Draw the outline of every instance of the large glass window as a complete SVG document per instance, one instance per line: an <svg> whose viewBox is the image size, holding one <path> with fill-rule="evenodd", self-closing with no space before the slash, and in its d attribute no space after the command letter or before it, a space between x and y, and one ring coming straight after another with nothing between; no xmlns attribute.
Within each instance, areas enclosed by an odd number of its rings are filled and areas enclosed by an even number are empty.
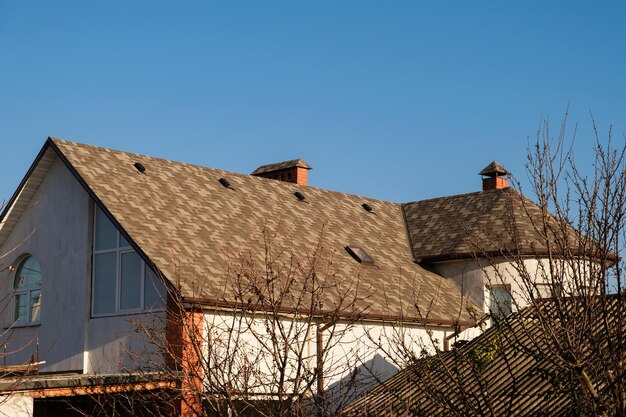
<svg viewBox="0 0 626 417"><path fill-rule="evenodd" d="M160 309L164 306L165 288L163 284L150 269L100 208L96 206L94 225L94 253L93 264L92 309L93 315L105 315L126 312Z"/></svg>
<svg viewBox="0 0 626 417"><path fill-rule="evenodd" d="M14 320L17 325L22 325L37 324L40 322L41 310L41 268L39 263L36 258L31 255L22 260L16 270L14 282Z"/></svg>
<svg viewBox="0 0 626 417"><path fill-rule="evenodd" d="M511 314L512 310L512 299L510 287L508 285L490 286L490 312L491 316L497 319L501 319Z"/></svg>

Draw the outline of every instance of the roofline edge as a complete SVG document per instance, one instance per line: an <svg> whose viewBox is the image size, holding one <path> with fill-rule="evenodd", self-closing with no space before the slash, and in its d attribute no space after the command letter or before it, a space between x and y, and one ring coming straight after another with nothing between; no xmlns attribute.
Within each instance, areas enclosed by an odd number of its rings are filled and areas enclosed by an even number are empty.
<svg viewBox="0 0 626 417"><path fill-rule="evenodd" d="M3 222L11 206L12 206L26 184L32 173L43 157L47 149L51 146L52 142L51 137L48 137L44 144L35 158L28 170L4 208L0 216L0 224Z"/></svg>
<svg viewBox="0 0 626 417"><path fill-rule="evenodd" d="M317 317L339 317L340 319L367 320L381 322L396 322L400 321L409 322L413 322L427 325L447 327L462 326L466 326L471 327L476 325L476 322L471 320L458 320L436 319L422 318L414 316L404 316L391 314L371 313L341 313L337 314L331 311L321 311ZM245 307L250 308L248 304L228 302L224 300L218 300L210 298L194 297L190 297L182 296L182 303L193 304L202 309L211 307L215 308L234 309ZM309 314L310 312L305 312L294 309L284 307L276 311L280 314Z"/></svg>

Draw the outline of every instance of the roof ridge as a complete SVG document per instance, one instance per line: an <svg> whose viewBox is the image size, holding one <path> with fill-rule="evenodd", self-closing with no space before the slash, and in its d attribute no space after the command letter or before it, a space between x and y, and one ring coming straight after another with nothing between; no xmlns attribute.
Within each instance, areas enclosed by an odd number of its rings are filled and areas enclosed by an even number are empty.
<svg viewBox="0 0 626 417"><path fill-rule="evenodd" d="M502 190L506 190L506 188L502 188L500 189L482 190L465 193L446 196L436 197L418 200L411 201L403 203L407 205L409 204L413 204L425 202L429 202L437 200L451 199L456 198L469 196L484 193L501 192Z"/></svg>
<svg viewBox="0 0 626 417"><path fill-rule="evenodd" d="M270 181L278 186L293 187L300 189L309 189L352 197L357 197L370 201L396 205L399 206L404 203L387 200L351 193L307 185L306 186L288 182L275 180L220 168L215 168L202 165L184 162L176 160L152 156L144 154L89 144L57 138L49 137L52 142L58 142L67 144L93 148L126 154L129 154L161 161L214 171L219 171L223 173L231 174L242 178L246 178L263 181Z"/></svg>

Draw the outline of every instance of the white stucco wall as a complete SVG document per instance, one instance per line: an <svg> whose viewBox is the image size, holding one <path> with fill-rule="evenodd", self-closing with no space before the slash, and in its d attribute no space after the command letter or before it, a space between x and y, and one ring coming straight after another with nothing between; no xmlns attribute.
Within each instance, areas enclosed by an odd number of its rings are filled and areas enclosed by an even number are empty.
<svg viewBox="0 0 626 417"><path fill-rule="evenodd" d="M479 262L473 259L442 262L432 265L437 273L453 281L458 288L475 304L482 307L484 312L489 312L490 296L489 286L509 285L513 299L513 312L528 305L530 301L529 291L533 291L533 298L549 295L549 287L542 287L542 284L551 284L553 276L562 277L565 294L575 294L577 289L583 284L579 282L574 285L574 277L579 277L583 280L588 280L592 277L597 275L597 268L601 267L588 262L554 259L551 266L547 259L525 259L520 265L502 258L490 263L486 260ZM520 274L524 274L528 278L522 279ZM593 267L594 272L590 272Z"/></svg>
<svg viewBox="0 0 626 417"><path fill-rule="evenodd" d="M350 324L339 323L333 336L329 331L323 333L325 343L328 342L330 347L325 362L324 382L327 402L332 408L337 408L358 397L367 390L394 375L398 370L403 368L414 358L433 354L436 349L443 350L444 338L454 332L450 328L431 328L427 331L423 326L409 323L391 322L361 322Z"/></svg>
<svg viewBox="0 0 626 417"><path fill-rule="evenodd" d="M93 318L89 320L87 331L88 336L84 359L84 373L101 373L132 372L139 369L144 370L160 369L164 363L162 353L165 346L165 312L161 312Z"/></svg>
<svg viewBox="0 0 626 417"><path fill-rule="evenodd" d="M274 353L279 350L279 356L284 357L285 347L289 341L289 360L285 375L287 380L299 374L313 373L317 365L317 328L324 323L312 323L288 317L281 318L282 329L268 331L268 327L277 329L275 317L270 319L243 317L223 312L205 314L203 326L204 350L211 372L226 372L220 378L232 378L233 384L239 384L238 389L245 389L260 394L271 394L276 392L276 380L279 376ZM412 324L365 322L347 323L343 322L322 331L324 350L324 386L328 393L328 401L341 401L346 395L353 396L376 383L393 375L405 364L408 356L434 352L435 347L442 350L444 338L453 331L446 328L433 328L428 332L424 327ZM278 344L273 344L271 333L277 334ZM313 384L312 393L317 387ZM303 367L297 372L297 366ZM285 337L278 333L290 335Z"/></svg>
<svg viewBox="0 0 626 417"><path fill-rule="evenodd" d="M57 159L32 200L0 250L0 254L7 254L0 260L3 264L16 266L23 254L31 254L38 259L42 270L42 283L41 324L33 327L14 328L2 336L2 343L7 343L7 352L22 349L7 357L7 363L18 364L25 363L31 356L47 362L39 368L44 371L81 370L83 365L84 329L88 314L87 296L90 272L90 227L88 195L63 164ZM13 298L11 294L15 271L6 269L0 273L3 308L2 324L6 327L11 325L13 313ZM37 340L39 346L37 355Z"/></svg>
<svg viewBox="0 0 626 417"><path fill-rule="evenodd" d="M0 365L23 364L32 358L46 363L40 366L40 372L84 371L84 373L126 371L136 363L129 362L129 351L141 354L155 351L155 347L135 331L138 321L152 320L151 326L165 326L163 321L150 319L149 314L123 315L90 319L90 304L92 229L93 204L87 192L69 171L61 161L57 159L27 208L0 249L0 262L4 267L0 268L0 281L1 321L4 331L0 338ZM42 295L40 324L32 327L11 327L13 319L13 299L12 292L15 269L3 268L9 265L16 267L25 254L31 254L39 260L42 272ZM160 357L151 357L147 362L154 364ZM3 354L5 343L7 355Z"/></svg>
<svg viewBox="0 0 626 417"><path fill-rule="evenodd" d="M11 396L0 396L0 417L32 417L34 410L34 399L24 395L13 395Z"/></svg>

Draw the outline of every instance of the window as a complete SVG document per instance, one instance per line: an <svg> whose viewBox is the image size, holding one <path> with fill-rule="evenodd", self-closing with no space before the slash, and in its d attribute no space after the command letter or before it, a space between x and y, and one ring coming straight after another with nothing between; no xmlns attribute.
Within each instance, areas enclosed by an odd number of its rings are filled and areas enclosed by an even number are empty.
<svg viewBox="0 0 626 417"><path fill-rule="evenodd" d="M559 297L563 296L563 290L562 286L558 283L540 283L536 285L536 293L535 298L546 298Z"/></svg>
<svg viewBox="0 0 626 417"><path fill-rule="evenodd" d="M126 312L134 312L162 308L166 288L154 273L143 261L101 209L96 206L94 224L94 242L92 300L92 315L105 315Z"/></svg>
<svg viewBox="0 0 626 417"><path fill-rule="evenodd" d="M352 257L360 263L368 265L374 265L374 261L371 257L362 247L356 246L346 246L345 249Z"/></svg>
<svg viewBox="0 0 626 417"><path fill-rule="evenodd" d="M34 256L28 256L21 261L16 271L14 282L14 320L17 325L26 325L37 324L40 322L41 310L41 268L39 263Z"/></svg>
<svg viewBox="0 0 626 417"><path fill-rule="evenodd" d="M493 318L497 319L501 319L511 314L512 310L512 298L511 293L510 286L506 285L502 285L500 286L494 286L490 287L490 313Z"/></svg>

